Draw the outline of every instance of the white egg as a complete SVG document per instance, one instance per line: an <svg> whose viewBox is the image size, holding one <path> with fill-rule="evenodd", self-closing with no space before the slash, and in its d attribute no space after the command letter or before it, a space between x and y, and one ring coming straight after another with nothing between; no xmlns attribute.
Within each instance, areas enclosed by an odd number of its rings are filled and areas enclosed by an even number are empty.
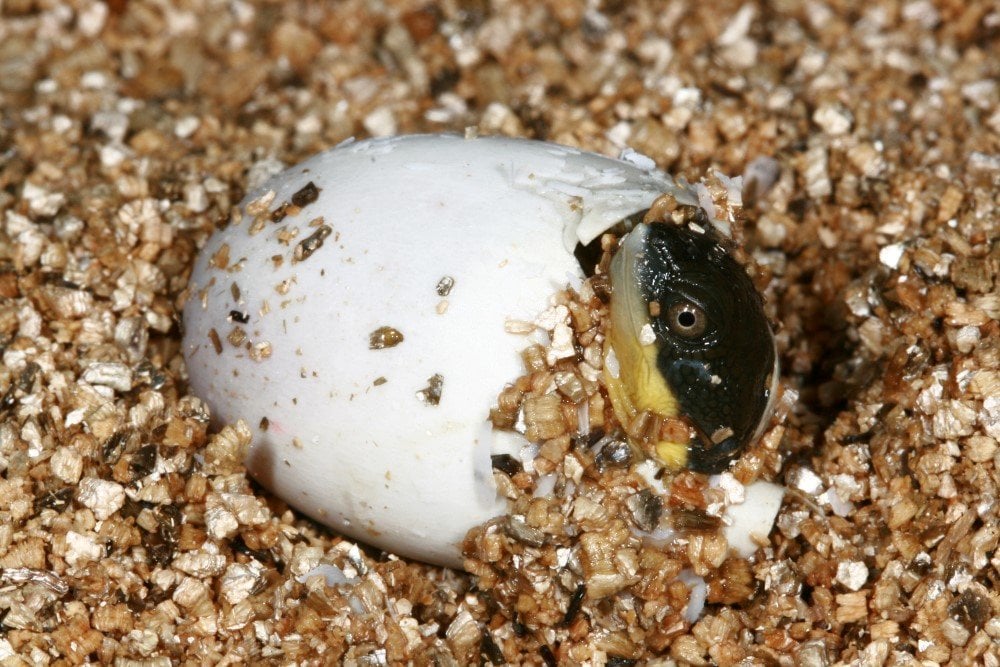
<svg viewBox="0 0 1000 667"><path fill-rule="evenodd" d="M359 540L405 556L454 567L461 564L460 545L468 529L506 510L494 487L490 454L518 446L512 435L493 431L487 417L499 391L523 372L519 353L531 340L507 331L509 321L533 321L556 291L582 279L581 270L571 251L629 215L644 210L664 191L685 203L698 204L697 195L640 160L622 161L547 143L511 139L410 136L345 144L316 156L276 176L245 198L243 217L211 237L196 263L184 315L184 348L193 392L207 400L218 423L245 419L255 432L247 469L266 487L309 516ZM384 326L403 334L400 343L372 350L371 335Z"/></svg>

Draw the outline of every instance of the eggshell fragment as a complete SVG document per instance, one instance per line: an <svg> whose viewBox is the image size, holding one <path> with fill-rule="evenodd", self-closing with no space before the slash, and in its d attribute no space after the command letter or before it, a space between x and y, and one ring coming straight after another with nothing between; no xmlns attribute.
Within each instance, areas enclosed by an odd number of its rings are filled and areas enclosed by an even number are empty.
<svg viewBox="0 0 1000 667"><path fill-rule="evenodd" d="M532 322L555 291L583 277L571 251L669 191L682 203L697 204L697 197L662 173L638 165L551 144L511 139L410 136L346 144L318 155L272 178L243 201L243 217L211 237L196 263L184 312L184 348L193 392L207 400L218 423L244 418L255 430L247 468L265 486L303 512L354 538L402 555L450 566L461 566L460 543L469 528L505 511L493 481L489 455L511 445L512 437L493 432L486 418L499 390L522 372L518 352L531 341L507 331L505 321ZM392 345L372 344L374 331L380 339Z"/></svg>
<svg viewBox="0 0 1000 667"><path fill-rule="evenodd" d="M774 524L783 499L784 488L771 482L757 481L745 487L745 495L742 503L729 505L725 511L726 524L723 531L729 545L745 558L749 558L759 549L758 540L766 540Z"/></svg>
<svg viewBox="0 0 1000 667"><path fill-rule="evenodd" d="M741 498L726 503L723 513L723 533L729 545L740 557L751 558L760 547L759 541L766 540L775 522L784 497L785 489L780 485L761 480L745 485L739 484ZM656 494L665 495L669 492L659 474L658 466L650 459L639 463L635 469ZM670 529L642 535L650 543L667 544L677 536ZM710 476L709 485L715 487L725 487L727 474ZM732 476L728 474L729 480L733 481Z"/></svg>

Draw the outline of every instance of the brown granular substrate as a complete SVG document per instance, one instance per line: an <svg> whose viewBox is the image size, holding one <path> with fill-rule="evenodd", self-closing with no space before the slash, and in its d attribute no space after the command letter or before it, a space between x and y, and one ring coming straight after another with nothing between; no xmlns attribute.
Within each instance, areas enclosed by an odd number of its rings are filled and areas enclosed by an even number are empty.
<svg viewBox="0 0 1000 667"><path fill-rule="evenodd" d="M975 0L761 2L508 0L461 2L178 2L5 0L0 6L0 656L5 664L475 664L914 664L1000 664L1000 290L1000 6ZM742 586L710 588L706 612L693 626L675 617L689 593L672 580L680 561L634 561L639 580L614 581L598 598L556 575L499 580L500 568L460 574L366 551L301 518L251 484L239 464L249 433L238 424L210 435L204 405L186 392L176 306L195 252L248 188L281 167L351 136L467 130L542 138L614 155L626 144L652 157L664 170L696 180L711 170L778 180L747 205L746 247L758 265L777 333L785 390L799 399L770 434L766 471L791 489L767 546L719 577ZM555 516L525 500L498 535L531 547ZM629 540L612 520L585 553ZM349 583L301 576L323 562Z"/></svg>

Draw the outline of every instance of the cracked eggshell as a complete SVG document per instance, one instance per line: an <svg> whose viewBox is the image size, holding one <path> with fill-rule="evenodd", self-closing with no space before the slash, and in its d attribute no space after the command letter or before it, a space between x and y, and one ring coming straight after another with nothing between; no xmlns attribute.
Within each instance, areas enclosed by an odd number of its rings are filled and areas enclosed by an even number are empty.
<svg viewBox="0 0 1000 667"><path fill-rule="evenodd" d="M454 567L461 566L460 544L469 528L505 511L505 502L496 495L490 460L506 435L493 432L487 415L499 391L522 372L519 351L531 341L505 331L506 319L532 321L558 289L583 277L571 251L669 190L683 203L697 203L691 192L644 164L617 160L552 144L515 139L408 136L344 144L280 173L245 198L242 219L213 235L197 259L184 312L184 350L193 392L207 400L218 424L244 418L255 431L247 468L263 485L301 511L347 535L401 555ZM371 333L388 326L403 334L402 343L382 349L369 349ZM434 406L422 392L440 375L440 401ZM439 294L438 285L446 276L455 282L447 296Z"/></svg>

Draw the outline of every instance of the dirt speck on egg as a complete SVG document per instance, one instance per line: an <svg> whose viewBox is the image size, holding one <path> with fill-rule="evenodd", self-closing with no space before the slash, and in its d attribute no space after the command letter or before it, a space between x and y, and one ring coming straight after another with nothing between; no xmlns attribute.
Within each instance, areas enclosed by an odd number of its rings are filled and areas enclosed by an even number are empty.
<svg viewBox="0 0 1000 667"><path fill-rule="evenodd" d="M443 297L447 297L451 292L455 284L455 279L450 276L443 276L438 282L435 288L437 295Z"/></svg>
<svg viewBox="0 0 1000 667"><path fill-rule="evenodd" d="M332 234L333 230L330 226L323 224L323 218L318 218L313 221L309 225L318 227L314 232L297 244L293 252L293 262L300 262L307 259L322 246L325 239Z"/></svg>
<svg viewBox="0 0 1000 667"><path fill-rule="evenodd" d="M392 326L380 326L369 334L369 349L378 350L395 347L404 341L404 334Z"/></svg>
<svg viewBox="0 0 1000 667"><path fill-rule="evenodd" d="M298 208L303 208L316 201L319 197L320 189L311 180L291 196L291 203Z"/></svg>
<svg viewBox="0 0 1000 667"><path fill-rule="evenodd" d="M223 350L221 339L216 329L213 328L209 330L208 335L210 341L216 354L221 354Z"/></svg>
<svg viewBox="0 0 1000 667"><path fill-rule="evenodd" d="M430 406L438 406L441 400L444 382L443 375L435 373L427 380L427 386L417 391L416 394L420 401Z"/></svg>

